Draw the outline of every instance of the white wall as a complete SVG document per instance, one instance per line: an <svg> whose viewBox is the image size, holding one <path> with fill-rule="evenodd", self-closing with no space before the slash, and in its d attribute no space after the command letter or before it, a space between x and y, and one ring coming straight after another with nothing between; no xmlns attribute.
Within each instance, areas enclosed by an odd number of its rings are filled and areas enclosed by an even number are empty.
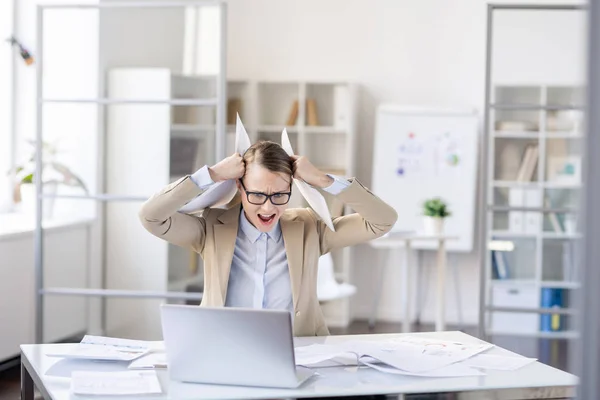
<svg viewBox="0 0 600 400"><path fill-rule="evenodd" d="M102 66L101 70L114 67L155 67L170 68L176 71L181 71L183 60L184 11L180 8L112 8L101 10L100 17L100 50ZM100 3L120 2L118 0L99 0Z"/></svg>
<svg viewBox="0 0 600 400"><path fill-rule="evenodd" d="M228 61L229 79L260 79L353 80L363 85L359 96L357 177L368 186L371 182L372 146L376 105L382 102L391 102L432 106L475 106L483 116L487 2L479 0L254 0L228 0ZM464 321L470 324L477 323L479 269L477 255L473 253L450 255L449 266L459 271L461 284L460 296ZM353 304L357 317L367 318L370 314L376 275L372 265L377 253L366 245L355 248L354 282L359 288ZM399 288L401 252L397 252L386 267L386 277L379 314L381 319L398 320L402 318ZM428 268L427 300L424 306L423 321L433 321L435 309L435 270ZM448 271L447 309L448 322L458 321L453 273ZM433 265L432 254L424 254L424 265ZM511 73L518 73L522 66L513 64ZM536 31L541 27L533 24L530 31ZM575 31L581 27L571 26Z"/></svg>

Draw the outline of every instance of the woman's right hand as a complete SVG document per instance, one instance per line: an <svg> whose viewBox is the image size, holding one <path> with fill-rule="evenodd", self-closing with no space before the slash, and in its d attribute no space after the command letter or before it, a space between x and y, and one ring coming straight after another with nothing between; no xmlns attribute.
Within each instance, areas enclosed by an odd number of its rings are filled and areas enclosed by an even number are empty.
<svg viewBox="0 0 600 400"><path fill-rule="evenodd" d="M245 173L245 164L241 155L237 152L221 161L208 169L212 180L215 182L237 179L239 179L243 177Z"/></svg>

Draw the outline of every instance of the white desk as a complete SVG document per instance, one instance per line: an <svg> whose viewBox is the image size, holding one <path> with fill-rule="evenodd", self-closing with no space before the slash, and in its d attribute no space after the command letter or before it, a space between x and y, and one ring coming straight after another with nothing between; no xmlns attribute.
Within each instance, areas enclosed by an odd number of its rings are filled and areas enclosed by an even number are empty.
<svg viewBox="0 0 600 400"><path fill-rule="evenodd" d="M415 241L433 240L438 241L437 258L436 264L438 273L437 280L437 297L435 331L445 331L445 313L446 261L446 251L445 244L447 240L454 240L459 238L455 236L443 235L428 235L416 233L414 234L409 233L403 234L398 233L389 235L369 242L370 245L375 248L383 248L391 250L404 247L405 249L403 275L402 278L402 298L404 310L404 317L402 327L403 332L410 332L411 304L412 295L411 290L411 261L410 257L411 249L411 243ZM381 265L377 291L369 325L373 327L377 314L377 310L382 289L384 272L387 262Z"/></svg>
<svg viewBox="0 0 600 400"><path fill-rule="evenodd" d="M427 400L440 399L552 399L573 397L577 380L575 376L540 363L536 362L515 371L488 371L486 376L455 378L432 378L414 377L382 373L367 367L334 367L317 369L320 375L312 378L299 388L293 390L256 388L182 383L170 381L166 370L158 373L163 392L159 395L134 398L151 400L208 399L279 399L394 394L399 399L425 399L419 395L427 394ZM49 368L62 359L47 357L44 353L59 346L68 347L72 344L56 344L52 345L22 345L22 400L33 400L33 384L41 391L45 400L98 400L98 397L76 397L69 394L70 379L44 375ZM317 343L334 343L346 340L386 340L400 335L398 334L385 335L363 335L295 338L297 346ZM481 343L478 339L460 332L437 332L419 334L440 339L461 341L467 343ZM125 370L126 366L115 364L104 363L104 371L108 368L117 371ZM497 347L491 350L491 354L512 354L506 350ZM131 400L132 397L110 397L111 400Z"/></svg>

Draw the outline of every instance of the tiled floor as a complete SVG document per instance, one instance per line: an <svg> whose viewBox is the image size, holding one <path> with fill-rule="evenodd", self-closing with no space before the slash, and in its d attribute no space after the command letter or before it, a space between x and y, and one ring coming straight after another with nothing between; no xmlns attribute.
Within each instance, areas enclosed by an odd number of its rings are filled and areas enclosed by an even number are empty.
<svg viewBox="0 0 600 400"><path fill-rule="evenodd" d="M555 340L517 337L510 337L492 337L491 342L499 346L526 356L531 357L538 358L540 362L550 365L559 369L569 371L568 358L568 342L564 340ZM400 324L394 323L379 322L371 332L369 329L367 321L356 321L347 328L343 329L330 328L331 335L348 334L379 333L392 333L399 332L401 328ZM19 368L17 367L0 373L0 400L17 400L20 396L20 375ZM420 325L414 327L414 331L432 331L433 327L429 325ZM476 329L472 326L471 328L462 329L466 334L476 335ZM450 326L447 330L458 330L454 327Z"/></svg>

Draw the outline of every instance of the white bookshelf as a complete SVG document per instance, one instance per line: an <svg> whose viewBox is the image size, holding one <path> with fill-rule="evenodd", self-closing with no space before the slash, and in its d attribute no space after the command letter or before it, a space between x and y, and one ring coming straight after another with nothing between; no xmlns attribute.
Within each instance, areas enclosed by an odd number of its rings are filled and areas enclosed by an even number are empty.
<svg viewBox="0 0 600 400"><path fill-rule="evenodd" d="M552 290L562 297L561 309L569 311L573 304L573 292L579 288L577 242L581 238L577 222L581 189L581 156L583 88L576 86L530 85L495 85L491 90L487 162L488 168L486 193L488 210L486 239L489 244L502 242L503 250L495 250L488 244L485 269L485 328L488 335L518 335L545 338L576 338L570 314L560 316L560 329L547 331L542 325L543 291ZM537 149L537 155L530 151L529 169L525 168L527 147ZM558 321L557 317L550 315L551 321ZM512 311L498 311L507 308Z"/></svg>
<svg viewBox="0 0 600 400"><path fill-rule="evenodd" d="M295 152L308 157L316 166L328 172L348 177L354 176L355 130L354 109L356 91L353 84L341 82L276 82L241 80L229 80L227 84L228 112L225 147L226 154L234 153L235 133L235 112L239 112L252 141L267 139L280 143L282 129L286 127ZM111 185L114 192L129 193L145 196L186 174L191 174L201 166L216 164L216 107L160 104L161 105L131 105L120 113L110 114L108 138L114 159ZM197 287L202 285L202 262L200 257L178 247L161 242L140 231L139 224L131 220L132 232L124 230L108 238L114 256L107 263L110 288L111 276L118 288L181 291L190 285ZM212 98L216 96L216 76L175 74L165 69L143 68L126 68L113 71L108 77L116 91L111 95L126 98L143 96L155 99L179 100ZM131 234L148 238L140 243L139 253L152 249L148 256L127 260L130 271L143 269L148 276L141 281L138 275L132 273L129 279L123 278L122 266L126 256L118 250L123 249L125 237ZM349 298L328 301L322 306L329 326L345 326L350 322L351 316ZM159 301L133 304L129 301L109 300L109 325L116 333L127 320L118 316L115 309L126 306L133 314L142 313L150 315L146 307L154 307ZM350 263L351 249L334 252L335 274L339 282L349 283L351 279ZM118 230L117 221L123 214L123 209L129 207L128 213L137 218L137 205L110 204L109 219L115 218L114 230ZM315 100L318 124L310 126L305 103L308 98ZM150 158L141 164L133 162L140 159L133 150L136 142ZM293 125L286 126L293 102L298 100L298 113ZM295 190L289 207L304 207L308 206ZM345 91L342 107L334 101L341 91ZM152 163L154 173L147 173L144 165ZM324 193L335 211L331 196ZM155 320L147 322L153 326L160 326ZM117 149L127 148L126 154ZM127 326L130 335L133 327ZM138 82L143 76L144 84Z"/></svg>
<svg viewBox="0 0 600 400"><path fill-rule="evenodd" d="M228 92L228 98L240 98L242 106L240 114L252 142L263 139L280 143L282 130L286 129L295 153L306 157L316 166L326 172L352 178L355 174L355 119L356 89L354 84L346 82L255 81L230 81L229 86L235 85L236 90ZM323 303L323 310L329 326L347 326L351 319L350 301L347 297ZM333 253L336 277L339 282L350 283L352 279L351 272L351 249L347 248ZM309 207L297 191L293 191L290 207ZM315 101L317 121L310 119L306 103L310 98ZM323 192L331 206L332 212L352 212L348 209L341 210L341 204L335 204L331 196ZM234 151L234 127L232 126L226 148L228 155ZM298 113L292 124L287 123L295 100L298 101Z"/></svg>

